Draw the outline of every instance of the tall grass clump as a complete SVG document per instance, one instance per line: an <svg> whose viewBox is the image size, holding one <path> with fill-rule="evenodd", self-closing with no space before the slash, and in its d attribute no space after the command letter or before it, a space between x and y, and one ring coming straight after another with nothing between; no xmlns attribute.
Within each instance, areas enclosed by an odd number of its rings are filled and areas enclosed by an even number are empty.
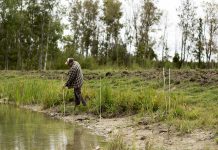
<svg viewBox="0 0 218 150"><path fill-rule="evenodd" d="M218 146L218 138L215 138L215 141Z"/></svg>
<svg viewBox="0 0 218 150"><path fill-rule="evenodd" d="M134 143L131 147L130 145L128 146L124 141L122 137L122 135L118 134L117 135L113 135L112 140L109 141L105 148L105 150L136 150L135 145L134 147ZM153 144L151 144L148 140L145 144L144 150L153 150Z"/></svg>
<svg viewBox="0 0 218 150"><path fill-rule="evenodd" d="M93 99L90 99L89 106L88 106L91 112L95 113L96 114L100 114L100 112L107 113L107 115L112 114L116 113L115 112L115 108L114 105L115 105L114 101L114 97L111 96L113 96L112 89L107 85L106 85L102 87L101 86L101 91L100 89L99 87L99 89L95 90L95 97L94 95ZM100 94L100 91L102 92Z"/></svg>
<svg viewBox="0 0 218 150"><path fill-rule="evenodd" d="M11 101L17 104L17 105L24 104L40 104L44 106L46 108L51 107L55 105L57 105L61 103L62 95L62 90L59 81L52 80L54 81L49 80L39 79L29 79L19 78L21 79L13 78L15 79L5 80L1 80L0 92L3 93L3 97L8 97L9 101Z"/></svg>
<svg viewBox="0 0 218 150"><path fill-rule="evenodd" d="M166 93L149 88L144 87L139 90L134 90L129 86L127 86L123 88L118 87L116 88L105 82L102 83L101 92L101 103L100 100L100 95L99 90L95 90L95 95L89 102L89 110L95 114L99 114L101 109L102 114L108 117L121 116L119 115L135 114L143 112L144 113L156 113L161 115L162 116L167 113L166 102L167 104L165 97L170 96ZM171 110L172 108L172 110L178 107L179 102L179 98L175 95L171 94L172 104Z"/></svg>
<svg viewBox="0 0 218 150"><path fill-rule="evenodd" d="M107 145L105 150L129 150L127 146L124 142L121 136L119 135L118 135L114 136L114 137Z"/></svg>

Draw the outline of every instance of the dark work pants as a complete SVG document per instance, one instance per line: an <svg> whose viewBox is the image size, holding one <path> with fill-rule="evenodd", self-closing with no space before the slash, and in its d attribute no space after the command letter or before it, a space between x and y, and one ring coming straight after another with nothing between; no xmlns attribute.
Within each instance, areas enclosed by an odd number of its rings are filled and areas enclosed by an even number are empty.
<svg viewBox="0 0 218 150"><path fill-rule="evenodd" d="M80 103L81 101L83 105L86 105L86 103L82 96L81 91L81 87L77 88L74 88L75 101L75 105L79 105Z"/></svg>

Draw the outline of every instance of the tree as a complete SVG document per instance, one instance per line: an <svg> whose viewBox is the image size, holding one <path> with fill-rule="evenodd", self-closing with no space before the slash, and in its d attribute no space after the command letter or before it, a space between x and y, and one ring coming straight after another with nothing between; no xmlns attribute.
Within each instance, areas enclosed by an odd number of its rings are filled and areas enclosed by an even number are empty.
<svg viewBox="0 0 218 150"><path fill-rule="evenodd" d="M98 13L99 8L98 1L99 0L83 0L85 1L77 0L79 1L74 1L70 15L71 26L72 28L74 39L74 43L77 49L80 48L81 50L81 54L84 55L84 53L87 58L90 52L91 52L92 55L97 56L98 54L98 29L97 24L99 11Z"/></svg>
<svg viewBox="0 0 218 150"><path fill-rule="evenodd" d="M119 39L118 38L120 31L123 26L120 22L121 16L122 18L121 6L121 2L118 0L104 0L104 4L103 9L104 14L102 18L102 20L104 23L106 27L106 39L107 43L106 50L106 63L108 62L109 54L110 56L111 52L109 52L109 48L110 49L115 46L112 45L115 45L116 53L116 60L118 64L118 43Z"/></svg>
<svg viewBox="0 0 218 150"><path fill-rule="evenodd" d="M99 6L98 5L98 1L89 0L85 0L83 3L84 14L83 23L82 21L83 29L83 35L82 42L84 43L84 47L86 51L86 57L88 57L90 47L95 46L96 49L98 49L97 44L98 40L97 25L97 19ZM91 54L97 56L97 51L92 49Z"/></svg>
<svg viewBox="0 0 218 150"><path fill-rule="evenodd" d="M17 14L18 2L16 1L13 2L8 0L5 0L0 2L1 16L1 28L2 26L1 34L0 45L3 52L4 60L4 65L5 70L8 70L10 64L14 63L13 61L9 61L17 58L14 57L16 57L17 51L14 50L18 47L17 46L18 24L18 16ZM15 66L17 65L12 64Z"/></svg>
<svg viewBox="0 0 218 150"><path fill-rule="evenodd" d="M82 48L81 39L82 35L81 34L81 27L82 29L80 22L81 24L82 12L82 1L80 0L76 0L74 1L73 2L71 7L71 11L69 16L69 20L70 20L73 37L73 43L74 49L79 49L80 47L80 52L83 56L84 55L83 46Z"/></svg>
<svg viewBox="0 0 218 150"><path fill-rule="evenodd" d="M168 61L170 56L169 55L168 40L168 32L167 34L168 26L169 26L168 23L168 14L166 13L163 18L164 18L163 23L164 24L163 28L163 32L160 38L160 44L162 47L162 62L167 61Z"/></svg>
<svg viewBox="0 0 218 150"><path fill-rule="evenodd" d="M217 51L216 47L217 47L215 40L218 30L218 4L214 2L208 2L204 4L205 18L205 30L204 43L206 47L205 46L207 62L211 62L211 58L212 54L216 52Z"/></svg>
<svg viewBox="0 0 218 150"><path fill-rule="evenodd" d="M139 32L138 34L139 30L138 32L138 24L140 15L139 6L135 5L137 6L132 6L134 7L133 10L133 24L134 32L135 46L137 49L138 45L138 41L139 43L138 36ZM132 0L132 4L133 2L133 0Z"/></svg>
<svg viewBox="0 0 218 150"><path fill-rule="evenodd" d="M142 8L141 19L141 24L139 28L139 33L137 49L136 54L138 63L142 65L143 65L145 60L149 60L149 61L155 58L153 47L155 42L151 40L153 39L149 36L150 33L154 31L154 30L153 26L160 22L160 18L162 14L155 4L153 0L144 0L144 3Z"/></svg>
<svg viewBox="0 0 218 150"><path fill-rule="evenodd" d="M3 55L5 69L43 69L47 69L47 61L50 61L51 57L55 55L57 51L59 51L57 44L58 40L61 39L62 34L62 30L59 18L53 16L53 11L56 4L56 0L49 1L41 0L43 1L31 0L20 0L18 1L4 0L0 2L0 55ZM1 60L0 64L2 64ZM47 58L50 57L50 59Z"/></svg>
<svg viewBox="0 0 218 150"><path fill-rule="evenodd" d="M203 44L203 23L201 18L199 19L198 32L198 37L196 39L197 43L196 44L196 48L193 52L195 57L198 61L198 66L201 67L203 54L204 47Z"/></svg>
<svg viewBox="0 0 218 150"><path fill-rule="evenodd" d="M5 31L6 27L5 25L6 21L6 6L5 1L0 1L0 53L2 58L4 59L1 59L5 61L3 62L1 62L4 67L0 67L3 68L7 69L8 67L8 52L6 48L4 42L5 44L7 40L6 37L6 31L5 33L6 29Z"/></svg>
<svg viewBox="0 0 218 150"><path fill-rule="evenodd" d="M56 0L47 1L43 0L39 2L37 1L29 1L28 4L27 11L29 26L29 31L30 36L27 36L29 44L28 49L29 53L29 63L33 66L30 68L36 68L40 70L44 69L45 71L47 68L47 62L52 60L59 49L58 48L57 42L61 39L62 35L62 28L60 23L60 19L56 16L54 16L54 11L53 13L54 8L57 4ZM37 63L33 62L38 62L38 65Z"/></svg>
<svg viewBox="0 0 218 150"><path fill-rule="evenodd" d="M179 60L181 60L179 55L176 51L175 54L173 58L173 62L175 67L180 68L181 66L181 61Z"/></svg>
<svg viewBox="0 0 218 150"><path fill-rule="evenodd" d="M179 22L179 26L181 30L182 34L182 38L181 53L180 60L181 58L181 66L188 58L189 53L190 55L191 50L193 50L195 46L193 43L194 43L195 34L197 22L196 15L196 8L193 3L192 4L190 0L183 0L182 3L182 4L178 10L179 14L178 15L180 20Z"/></svg>

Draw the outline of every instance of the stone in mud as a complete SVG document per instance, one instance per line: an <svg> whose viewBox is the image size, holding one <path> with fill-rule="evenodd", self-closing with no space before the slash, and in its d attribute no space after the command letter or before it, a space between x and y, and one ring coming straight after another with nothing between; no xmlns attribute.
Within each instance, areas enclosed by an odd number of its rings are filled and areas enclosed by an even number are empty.
<svg viewBox="0 0 218 150"><path fill-rule="evenodd" d="M0 103L7 104L9 104L9 99L7 98L2 98L1 100L0 98Z"/></svg>
<svg viewBox="0 0 218 150"><path fill-rule="evenodd" d="M106 130L108 134L112 133L112 129L108 129Z"/></svg>
<svg viewBox="0 0 218 150"><path fill-rule="evenodd" d="M152 127L149 125L147 125L143 128L146 130L152 130Z"/></svg>
<svg viewBox="0 0 218 150"><path fill-rule="evenodd" d="M209 79L204 75L201 75L201 78L205 80Z"/></svg>
<svg viewBox="0 0 218 150"><path fill-rule="evenodd" d="M125 74L129 74L129 72L128 71L124 71L121 73Z"/></svg>
<svg viewBox="0 0 218 150"><path fill-rule="evenodd" d="M159 133L165 133L169 131L166 129L161 129L160 128Z"/></svg>
<svg viewBox="0 0 218 150"><path fill-rule="evenodd" d="M76 121L82 121L89 120L91 119L86 116L77 116Z"/></svg>
<svg viewBox="0 0 218 150"><path fill-rule="evenodd" d="M209 83L207 80L201 80L200 84L201 86Z"/></svg>
<svg viewBox="0 0 218 150"><path fill-rule="evenodd" d="M175 80L174 85L178 85L182 82L179 81L176 81Z"/></svg>
<svg viewBox="0 0 218 150"><path fill-rule="evenodd" d="M139 125L148 125L148 121L146 120L141 120L143 121L139 121L138 124Z"/></svg>
<svg viewBox="0 0 218 150"><path fill-rule="evenodd" d="M124 71L123 70L122 75L128 75L130 73L126 71Z"/></svg>
<svg viewBox="0 0 218 150"><path fill-rule="evenodd" d="M142 140L146 140L146 136L143 136L139 139Z"/></svg>
<svg viewBox="0 0 218 150"><path fill-rule="evenodd" d="M49 115L52 117L55 117L59 114L55 113L50 113Z"/></svg>
<svg viewBox="0 0 218 150"><path fill-rule="evenodd" d="M96 150L100 150L101 149L100 146L98 146L94 149Z"/></svg>
<svg viewBox="0 0 218 150"><path fill-rule="evenodd" d="M196 79L192 77L189 81L191 82L195 82L196 80Z"/></svg>
<svg viewBox="0 0 218 150"><path fill-rule="evenodd" d="M104 75L107 77L111 77L112 75L112 73L110 72L108 72Z"/></svg>

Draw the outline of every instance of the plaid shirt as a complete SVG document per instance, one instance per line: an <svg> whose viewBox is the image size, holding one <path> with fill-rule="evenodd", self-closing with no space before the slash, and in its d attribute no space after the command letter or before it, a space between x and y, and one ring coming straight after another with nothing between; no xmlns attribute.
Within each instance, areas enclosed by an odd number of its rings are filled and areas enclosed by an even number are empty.
<svg viewBox="0 0 218 150"><path fill-rule="evenodd" d="M80 88L82 86L83 82L83 75L82 70L80 64L76 61L74 61L74 63L70 70L68 74L69 76L68 80L65 85L66 86L69 88Z"/></svg>

